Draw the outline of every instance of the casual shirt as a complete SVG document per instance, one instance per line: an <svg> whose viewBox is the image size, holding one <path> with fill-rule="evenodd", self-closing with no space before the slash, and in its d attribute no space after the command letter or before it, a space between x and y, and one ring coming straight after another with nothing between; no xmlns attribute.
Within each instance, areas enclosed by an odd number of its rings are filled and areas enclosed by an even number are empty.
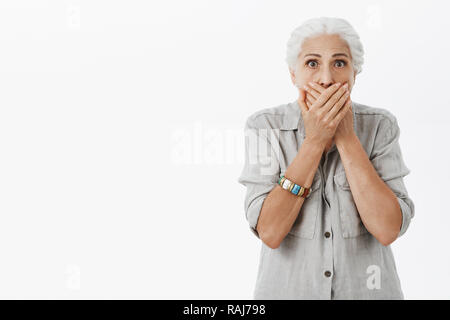
<svg viewBox="0 0 450 320"><path fill-rule="evenodd" d="M354 200L338 150L333 142L332 147L323 154L313 180L309 197L305 198L297 218L290 231L276 249L269 248L262 240L256 284L253 294L254 299L404 299L391 247L382 245L364 226ZM296 100L290 103L260 110L249 116L245 125L245 164L238 182L246 187L244 206L245 216L253 233L259 238L256 228L263 202L295 157L305 138L305 129L299 105ZM403 179L411 171L405 166L399 143L400 130L395 116L388 110L352 102L354 130L377 173L396 195L402 214L402 222L399 237L405 233L414 215L414 203L409 197Z"/></svg>

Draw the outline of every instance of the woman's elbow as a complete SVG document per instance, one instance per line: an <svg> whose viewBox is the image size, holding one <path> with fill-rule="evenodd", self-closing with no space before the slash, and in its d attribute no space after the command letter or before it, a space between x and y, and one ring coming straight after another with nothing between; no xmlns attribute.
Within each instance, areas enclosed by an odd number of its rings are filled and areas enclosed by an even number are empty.
<svg viewBox="0 0 450 320"><path fill-rule="evenodd" d="M378 237L377 239L383 246L387 246L393 243L398 237L398 233L394 233L396 234L385 234Z"/></svg>
<svg viewBox="0 0 450 320"><path fill-rule="evenodd" d="M258 233L260 236L261 241L266 245L272 249L277 249L280 245L282 241L279 236L268 230L259 230Z"/></svg>
<svg viewBox="0 0 450 320"><path fill-rule="evenodd" d="M265 239L267 238L263 238L261 239L264 243L264 244L272 249L277 249L280 245L281 243L276 241Z"/></svg>

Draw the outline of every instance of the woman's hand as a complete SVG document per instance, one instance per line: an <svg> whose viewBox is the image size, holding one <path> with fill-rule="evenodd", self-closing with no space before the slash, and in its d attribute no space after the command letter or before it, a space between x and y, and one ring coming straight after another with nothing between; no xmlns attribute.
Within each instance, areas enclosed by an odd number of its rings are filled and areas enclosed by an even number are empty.
<svg viewBox="0 0 450 320"><path fill-rule="evenodd" d="M351 112L346 112L345 115L338 125L335 132L334 139L337 144L338 141L345 140L354 136L355 134L354 130L353 117L353 113L351 103L350 95L348 93L347 99L345 103L344 109ZM306 103L309 108L313 107L312 106L322 93L326 91L323 87L315 83L310 83L310 86L305 86L306 96Z"/></svg>
<svg viewBox="0 0 450 320"><path fill-rule="evenodd" d="M328 142L334 138L337 127L346 114L349 109L345 101L351 101L348 99L349 95L347 88L337 83L324 90L320 85L323 90L319 91L308 86L304 86L304 90L300 90L301 96L298 101L300 106L305 127L306 136L309 140L314 141L325 147ZM313 96L314 100L312 99L309 95Z"/></svg>

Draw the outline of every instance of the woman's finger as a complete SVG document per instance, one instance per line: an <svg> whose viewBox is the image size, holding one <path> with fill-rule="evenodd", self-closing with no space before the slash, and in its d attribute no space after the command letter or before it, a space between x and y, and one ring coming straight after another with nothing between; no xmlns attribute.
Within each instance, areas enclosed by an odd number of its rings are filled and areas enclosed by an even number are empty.
<svg viewBox="0 0 450 320"><path fill-rule="evenodd" d="M340 82L335 84L333 85L324 90L323 92L312 106L312 109L320 109L329 102L329 100L336 93L341 86ZM329 108L326 108L326 111L323 112L328 112ZM331 104L334 105L334 104L335 103Z"/></svg>
<svg viewBox="0 0 450 320"><path fill-rule="evenodd" d="M324 88L320 85L314 82L310 82L308 83L310 87L321 94L325 91L325 88Z"/></svg>
<svg viewBox="0 0 450 320"><path fill-rule="evenodd" d="M304 85L304 89L307 93L311 95L316 99L318 99L321 94L322 93L318 91L311 87L307 85Z"/></svg>
<svg viewBox="0 0 450 320"><path fill-rule="evenodd" d="M315 98L308 93L306 93L306 101L310 104L312 105L316 100Z"/></svg>
<svg viewBox="0 0 450 320"><path fill-rule="evenodd" d="M336 115L345 105L349 99L350 94L349 92L345 92L334 105L328 112L326 116L326 119L334 119Z"/></svg>
<svg viewBox="0 0 450 320"><path fill-rule="evenodd" d="M306 92L304 90L300 90L300 96L298 100L297 100L299 105L302 112L303 113L308 111L309 109L309 108L306 104Z"/></svg>
<svg viewBox="0 0 450 320"><path fill-rule="evenodd" d="M323 104L320 112L324 114L326 114L330 112L330 111L334 106L340 99L342 96L349 93L347 86L343 85L331 95L329 99ZM326 92L326 90L322 96L321 94L321 98Z"/></svg>
<svg viewBox="0 0 450 320"><path fill-rule="evenodd" d="M330 123L333 126L337 126L345 116L347 112L352 112L351 101L351 100L349 97L346 101L345 105L340 109L334 118Z"/></svg>

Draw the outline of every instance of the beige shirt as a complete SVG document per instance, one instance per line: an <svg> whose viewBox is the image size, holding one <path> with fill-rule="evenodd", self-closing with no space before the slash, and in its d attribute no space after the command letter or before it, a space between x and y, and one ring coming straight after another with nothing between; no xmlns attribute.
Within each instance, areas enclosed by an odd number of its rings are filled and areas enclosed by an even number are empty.
<svg viewBox="0 0 450 320"><path fill-rule="evenodd" d="M255 299L404 299L391 247L383 245L368 232L361 220L335 143L323 154L312 184L310 195L304 202L298 216L291 229L278 248L272 249L261 242L260 258L256 284L253 295ZM256 227L262 205L267 195L274 187L296 155L305 138L305 129L297 100L290 103L257 111L248 118L245 125L246 153L245 165L238 181L247 188L243 209L251 231L259 238ZM395 116L389 111L352 102L354 130L378 174L396 195L402 211L402 224L399 236L405 233L414 214L414 204L408 195L403 179L410 171L404 163L399 143L400 130Z"/></svg>

